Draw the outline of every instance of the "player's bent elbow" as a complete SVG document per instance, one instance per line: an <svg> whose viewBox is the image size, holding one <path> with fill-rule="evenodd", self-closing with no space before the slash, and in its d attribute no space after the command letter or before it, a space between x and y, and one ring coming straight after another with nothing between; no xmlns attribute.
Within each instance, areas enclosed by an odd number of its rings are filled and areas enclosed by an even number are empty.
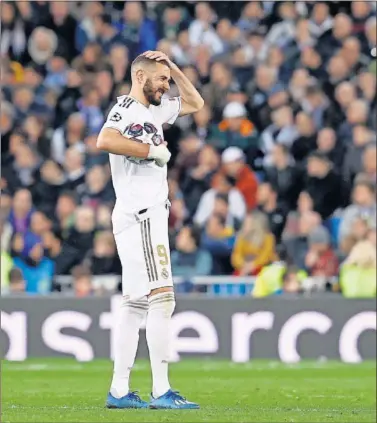
<svg viewBox="0 0 377 423"><path fill-rule="evenodd" d="M103 151L107 151L109 144L109 137L107 133L106 135L106 131L101 131L98 135L96 144L97 148Z"/></svg>
<svg viewBox="0 0 377 423"><path fill-rule="evenodd" d="M203 108L205 103L203 98L201 96L200 99L199 98L196 105L196 109L198 109L195 111L199 111Z"/></svg>

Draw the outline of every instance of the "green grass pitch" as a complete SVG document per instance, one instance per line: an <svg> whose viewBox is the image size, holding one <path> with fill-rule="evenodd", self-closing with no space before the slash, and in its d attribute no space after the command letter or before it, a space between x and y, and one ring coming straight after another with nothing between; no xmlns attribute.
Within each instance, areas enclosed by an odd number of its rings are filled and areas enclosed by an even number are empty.
<svg viewBox="0 0 377 423"><path fill-rule="evenodd" d="M105 360L98 360L88 363L78 363L70 359L34 359L19 363L2 361L2 422L195 422L376 422L376 362L372 361L354 365L343 364L336 362L307 362L291 365L267 361L255 361L245 364L234 364L226 361L212 360L186 360L171 365L171 380L173 388L178 389L190 400L199 402L202 409L187 411L136 410L108 410L103 407L112 372L112 362ZM148 399L151 385L150 369L147 361L138 361L133 372L131 383L133 389L138 389L144 399Z"/></svg>

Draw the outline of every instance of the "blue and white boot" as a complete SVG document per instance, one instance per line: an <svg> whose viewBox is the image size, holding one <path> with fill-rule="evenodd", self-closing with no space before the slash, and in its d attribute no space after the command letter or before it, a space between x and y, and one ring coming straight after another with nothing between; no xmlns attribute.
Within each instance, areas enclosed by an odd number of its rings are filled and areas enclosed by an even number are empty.
<svg viewBox="0 0 377 423"><path fill-rule="evenodd" d="M106 407L110 409L137 409L148 408L148 403L142 400L139 395L135 392L129 392L127 395L120 398L116 398L110 393L108 393L106 404Z"/></svg>
<svg viewBox="0 0 377 423"><path fill-rule="evenodd" d="M183 396L179 395L178 391L172 391L171 389L163 395L155 399L151 394L151 401L149 404L149 409L200 409L199 405L195 403L187 401Z"/></svg>

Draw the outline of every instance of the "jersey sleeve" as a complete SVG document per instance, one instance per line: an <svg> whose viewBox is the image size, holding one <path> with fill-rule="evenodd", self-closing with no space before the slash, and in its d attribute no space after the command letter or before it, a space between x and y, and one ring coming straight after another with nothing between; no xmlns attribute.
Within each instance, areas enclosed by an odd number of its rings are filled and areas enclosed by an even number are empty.
<svg viewBox="0 0 377 423"><path fill-rule="evenodd" d="M129 110L122 108L117 102L112 108L108 114L107 119L102 128L112 128L118 130L122 134L124 134L126 128L131 122L131 114Z"/></svg>
<svg viewBox="0 0 377 423"><path fill-rule="evenodd" d="M181 110L182 105L181 104L181 97L173 97L171 98L162 100L160 106L154 106L153 111L155 118L161 125L165 123L173 124L177 118Z"/></svg>

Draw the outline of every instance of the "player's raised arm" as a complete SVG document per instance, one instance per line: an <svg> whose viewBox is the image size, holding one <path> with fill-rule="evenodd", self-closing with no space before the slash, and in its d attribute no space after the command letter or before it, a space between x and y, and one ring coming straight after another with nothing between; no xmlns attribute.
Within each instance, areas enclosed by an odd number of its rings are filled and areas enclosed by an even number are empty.
<svg viewBox="0 0 377 423"><path fill-rule="evenodd" d="M182 116L194 113L202 109L204 105L204 100L194 86L179 68L169 59L167 55L159 51L148 51L142 54L158 62L163 61L167 63L170 67L171 75L178 88L180 94L182 107L178 116Z"/></svg>

